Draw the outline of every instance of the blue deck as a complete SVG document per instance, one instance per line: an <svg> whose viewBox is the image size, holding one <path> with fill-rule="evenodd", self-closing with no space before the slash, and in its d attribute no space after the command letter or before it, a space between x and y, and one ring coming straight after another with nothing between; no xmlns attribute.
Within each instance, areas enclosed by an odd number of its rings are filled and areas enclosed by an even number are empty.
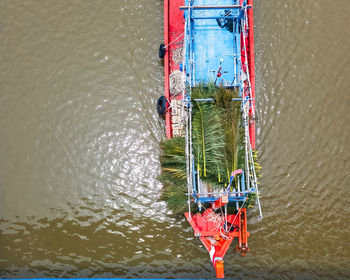
<svg viewBox="0 0 350 280"><path fill-rule="evenodd" d="M217 85L222 84L227 87L239 86L240 79L241 59L240 33L239 26L239 9L226 10L222 9L199 10L185 11L185 19L191 18L189 31L187 29L186 52L186 70L187 74L192 76L192 87L199 83L206 83L210 81L216 82ZM213 1L205 0L194 0L191 6L208 6L213 4ZM237 0L221 0L218 5L234 5L239 4ZM221 77L216 78L221 66ZM193 65L191 62L194 56ZM185 4L188 5L188 0Z"/></svg>

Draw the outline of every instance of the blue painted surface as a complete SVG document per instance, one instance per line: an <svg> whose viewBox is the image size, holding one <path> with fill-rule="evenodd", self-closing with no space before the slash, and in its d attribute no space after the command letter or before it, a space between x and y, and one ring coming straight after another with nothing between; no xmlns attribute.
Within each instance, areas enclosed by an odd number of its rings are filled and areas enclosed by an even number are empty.
<svg viewBox="0 0 350 280"><path fill-rule="evenodd" d="M244 170L243 170L241 178L241 191L244 192L245 192L245 177Z"/></svg>
<svg viewBox="0 0 350 280"><path fill-rule="evenodd" d="M192 167L193 171L192 169L193 179L192 177L193 181L193 193L196 193L197 191L196 180L196 176L197 172L195 170L195 162L193 157L192 159Z"/></svg>
<svg viewBox="0 0 350 280"><path fill-rule="evenodd" d="M225 15L228 11L223 9L213 9L211 10L191 10L191 12L185 11L185 19L191 19L187 32L186 43L186 70L187 74L192 76L192 87L199 83L206 83L210 81L216 82L217 85L222 84L228 87L239 86L241 65L239 21L240 9L230 9L227 20L233 20L233 32L230 32L227 28L219 26L217 19L222 20ZM205 6L212 5L212 1L206 0L194 0L191 6ZM239 4L237 0L221 0L219 5L235 5ZM217 78L217 74L221 66L221 77ZM191 4L187 0L186 5ZM191 62L193 57L193 64Z"/></svg>
<svg viewBox="0 0 350 280"><path fill-rule="evenodd" d="M240 92L242 91L243 77L241 67L241 21L243 14L243 9L235 8L230 9L217 7L214 9L192 9L189 7L198 6L207 6L214 5L216 6L239 5L239 0L221 0L213 3L213 0L186 0L185 3L188 8L184 12L186 23L185 46L186 44L186 58L185 67L187 78L187 84L193 87L199 84L203 84L214 81L217 86L222 85L226 87L240 87ZM192 193L195 203L200 202L204 203L216 201L219 196L197 197L198 190L196 173L194 165L194 159L192 159L193 187ZM241 177L241 189L245 195L237 197L229 194L229 202L244 202L249 192L245 192L244 172ZM204 99L195 101L211 102L214 99ZM234 101L242 101L242 98L235 98ZM218 78L219 71L221 75Z"/></svg>
<svg viewBox="0 0 350 280"><path fill-rule="evenodd" d="M218 198L219 200L219 195L218 197L213 196L209 197L201 197L196 199L202 203L206 203L215 202ZM231 202L244 202L246 198L246 195L238 197L228 197L228 201Z"/></svg>

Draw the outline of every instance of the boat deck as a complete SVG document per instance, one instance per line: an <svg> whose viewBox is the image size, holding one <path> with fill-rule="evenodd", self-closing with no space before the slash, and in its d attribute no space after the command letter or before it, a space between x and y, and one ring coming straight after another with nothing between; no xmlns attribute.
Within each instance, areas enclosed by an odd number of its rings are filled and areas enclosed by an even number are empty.
<svg viewBox="0 0 350 280"><path fill-rule="evenodd" d="M240 82L241 56L240 31L236 22L239 15L239 10L213 9L207 9L205 10L199 9L192 11L190 16L191 20L191 28L190 35L193 39L188 42L193 45L187 47L187 57L193 57L193 71L190 71L191 67L191 59L186 66L188 74L192 72L192 87L199 83L205 83L212 81L227 87L238 87ZM220 6L239 4L239 1L231 0L220 0ZM203 0L195 0L192 6L204 6L207 1ZM185 10L185 17L189 16L188 11ZM219 72L220 78L217 77Z"/></svg>

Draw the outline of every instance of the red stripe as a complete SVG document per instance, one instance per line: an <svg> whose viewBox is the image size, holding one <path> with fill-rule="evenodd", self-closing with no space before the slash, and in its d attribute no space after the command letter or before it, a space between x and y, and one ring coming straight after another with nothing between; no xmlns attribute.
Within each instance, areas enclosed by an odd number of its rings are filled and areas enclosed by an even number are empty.
<svg viewBox="0 0 350 280"><path fill-rule="evenodd" d="M253 9L253 0L248 0L248 5L252 5L251 9L248 9L248 16L249 30L248 34L249 46L249 65L250 78L252 94L251 98L254 100L252 102L254 110L255 110L255 69L254 48L254 30ZM255 120L253 120L250 124L250 133L251 139L250 137L252 149L255 150ZM250 113L254 113L256 112L252 112Z"/></svg>
<svg viewBox="0 0 350 280"><path fill-rule="evenodd" d="M170 74L175 70L179 70L179 66L174 63L173 62L170 55L170 52L178 47L181 40L181 38L178 38L180 34L183 34L184 30L184 24L183 11L180 11L179 7L184 4L184 0L164 0L164 44L167 45L175 40L177 41L166 48L167 50L164 58L165 78L164 96L170 101L171 101L169 78ZM167 139L172 138L171 117L171 112L170 110L165 114L166 126L166 133ZM180 99L182 97L180 95L176 98Z"/></svg>
<svg viewBox="0 0 350 280"><path fill-rule="evenodd" d="M165 97L169 100L170 99L169 84L169 53L167 50L164 59L164 73L165 77L164 88L164 93ZM169 0L164 0L164 44L167 45L169 44ZM166 124L166 136L168 140L171 136L171 126L170 111L167 111L165 116Z"/></svg>

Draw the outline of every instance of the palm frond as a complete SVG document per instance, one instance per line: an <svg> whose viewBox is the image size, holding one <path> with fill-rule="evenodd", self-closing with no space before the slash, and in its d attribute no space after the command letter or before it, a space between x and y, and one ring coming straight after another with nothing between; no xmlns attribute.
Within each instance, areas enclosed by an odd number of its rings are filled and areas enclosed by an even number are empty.
<svg viewBox="0 0 350 280"><path fill-rule="evenodd" d="M241 115L240 102L233 101L232 99L238 97L238 92L234 90L220 87L216 95L216 104L221 110L222 125L223 125L225 132L225 141L226 145L225 150L226 153L225 156L228 162L228 168L230 171L230 173L237 168L237 149L239 146L237 141L239 137L239 129L241 121Z"/></svg>
<svg viewBox="0 0 350 280"><path fill-rule="evenodd" d="M162 153L160 157L160 160L162 168L162 173L158 178L163 184L163 191L160 199L166 201L170 209L175 213L181 213L185 211L187 207L187 199L186 192L187 194L186 167L185 139L181 137L175 137L163 142L162 142L160 146L162 150Z"/></svg>
<svg viewBox="0 0 350 280"><path fill-rule="evenodd" d="M206 84L192 89L192 134L193 152L195 159L195 168L199 171L201 180L206 182L211 187L219 186L229 182L231 171L241 168L244 169L245 160L244 137L244 131L241 121L241 102L232 101L232 98L238 97L237 91L221 87L219 88L213 84ZM185 143L185 139L181 137L175 137L161 143L162 153L160 157L162 172L159 178L164 186L161 198L167 202L170 209L175 213L179 213L187 210L187 177ZM194 99L207 99L212 98L215 102L205 102L197 101ZM248 204L250 206L255 197L250 195ZM256 165L257 172L260 167Z"/></svg>
<svg viewBox="0 0 350 280"><path fill-rule="evenodd" d="M222 126L222 121L220 117L220 110L216 107L214 103L208 102L195 101L195 99L203 99L215 97L215 88L211 87L205 87L201 86L196 88L192 91L193 113L192 117L193 137L193 146L196 156L196 165L200 172L201 178L204 180L210 180L215 178L216 182L223 174L223 168L222 163L224 162L225 156L224 150L225 148L225 132Z"/></svg>

